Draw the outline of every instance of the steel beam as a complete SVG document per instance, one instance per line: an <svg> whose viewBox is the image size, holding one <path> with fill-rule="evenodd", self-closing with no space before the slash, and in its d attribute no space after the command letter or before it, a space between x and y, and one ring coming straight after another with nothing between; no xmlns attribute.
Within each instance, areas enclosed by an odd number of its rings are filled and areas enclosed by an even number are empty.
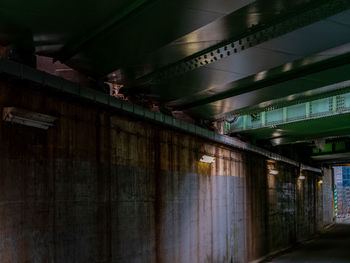
<svg viewBox="0 0 350 263"><path fill-rule="evenodd" d="M188 57L156 71L141 78L143 82L159 83L165 80L205 66L232 55L267 41L283 35L321 20L329 17L350 8L350 0L318 0L304 5L293 12L287 10L276 16L271 16L268 22L259 23L250 27L244 34L233 36L226 40Z"/></svg>
<svg viewBox="0 0 350 263"><path fill-rule="evenodd" d="M312 157L327 155L332 154L349 152L350 150L349 143L348 143L344 141L336 141L338 142L334 142L326 143L322 149L320 149L316 147L313 148L313 155Z"/></svg>
<svg viewBox="0 0 350 263"><path fill-rule="evenodd" d="M222 91L217 93L213 90L205 90L197 93L191 96L167 103L167 107L177 110L184 110L196 107L235 96L280 84L291 80L300 78L321 72L325 72L328 70L339 68L345 65L350 65L350 44L346 44L346 45L330 50L330 54L333 54L333 57L325 56L325 52L317 53L299 60L288 63L265 72L260 72L254 75L227 84L220 88ZM344 75L340 78L336 78L335 82L348 80L348 77ZM240 111L225 113L224 118L231 114L236 114ZM209 95L213 93L215 95Z"/></svg>
<svg viewBox="0 0 350 263"><path fill-rule="evenodd" d="M324 87L295 94L285 97L268 101L254 105L231 112L223 114L217 117L216 121L221 121L234 117L232 116L248 115L264 111L286 107L297 104L303 103L307 103L312 100L315 100L333 96L342 95L346 93L350 92L350 80L345 81ZM309 117L309 110L307 113Z"/></svg>
<svg viewBox="0 0 350 263"><path fill-rule="evenodd" d="M350 92L344 94L335 96L328 97L308 102L292 105L287 107L264 111L251 115L246 115L238 117L236 121L232 123L228 123L225 125L226 129L223 133L228 134L237 133L251 130L255 130L265 128L273 128L279 125L283 125L298 122L312 120L344 114L350 114Z"/></svg>
<svg viewBox="0 0 350 263"><path fill-rule="evenodd" d="M324 164L341 164L348 163L350 158L350 152L345 152L343 153L331 153L322 155L318 155L310 157L315 161Z"/></svg>

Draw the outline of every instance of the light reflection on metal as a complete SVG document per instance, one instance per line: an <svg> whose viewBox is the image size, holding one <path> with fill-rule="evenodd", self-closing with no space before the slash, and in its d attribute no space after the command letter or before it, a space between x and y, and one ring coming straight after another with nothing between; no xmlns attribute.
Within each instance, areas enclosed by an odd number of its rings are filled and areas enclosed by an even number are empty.
<svg viewBox="0 0 350 263"><path fill-rule="evenodd" d="M275 131L272 135L272 136L277 137L281 136L282 134L279 129Z"/></svg>
<svg viewBox="0 0 350 263"><path fill-rule="evenodd" d="M331 49L324 52L316 53L307 57L293 62L292 66L288 63L284 65L237 80L219 87L213 87L167 103L167 107L178 109L189 109L216 102L221 106L227 102L228 108L215 114L214 119L221 120L248 111L257 110L259 106L264 107L291 103L311 95L316 96L322 93L335 91L346 87L346 82L349 76L344 72L348 72L348 68L343 65L348 65L349 61L350 44L346 44L337 48ZM332 78L328 79L326 83L321 80L318 85L314 84L312 94L306 93L311 88L306 84L310 83L304 78L307 76L312 79L319 79L322 71L322 76L330 71L335 69L345 73L338 76L333 74ZM295 85L299 85L303 82L304 86L292 89L293 85L286 86L287 81L296 81ZM264 102L259 98L263 96ZM308 63L303 62L308 60Z"/></svg>
<svg viewBox="0 0 350 263"><path fill-rule="evenodd" d="M283 66L283 72L285 72L290 71L293 67L293 63L291 62L288 63Z"/></svg>
<svg viewBox="0 0 350 263"><path fill-rule="evenodd" d="M277 15L270 15L270 19L263 21L257 17L254 19L249 19L249 28L242 34L231 36L227 36L225 41L223 41L191 56L167 66L153 73L142 77L143 79L150 80L152 84L159 83L167 79L170 79L196 69L233 55L272 39L276 38L292 31L314 23L343 11L347 9L349 4L347 0L334 0L332 1L320 2L316 5L312 5L297 12L292 12L284 15L284 19L281 19L281 11L276 11ZM248 14L250 10L254 9L254 5L248 7ZM216 31L220 29L214 27ZM308 63L308 61L302 63Z"/></svg>
<svg viewBox="0 0 350 263"><path fill-rule="evenodd" d="M303 92L282 98L277 99L264 102L260 103L255 106L253 105L247 108L240 110L234 112L230 114L226 114L225 116L236 116L246 114L250 114L253 112L257 112L267 110L272 110L278 108L300 104L305 102L322 98L330 96L342 95L350 91L350 81L343 81L338 83L315 89Z"/></svg>
<svg viewBox="0 0 350 263"><path fill-rule="evenodd" d="M255 75L254 80L255 81L259 81L265 79L266 75L267 75L268 71L265 71L261 72Z"/></svg>
<svg viewBox="0 0 350 263"><path fill-rule="evenodd" d="M210 164L215 162L215 157L210 156L206 155L203 155L200 160L200 162L207 163L209 163Z"/></svg>

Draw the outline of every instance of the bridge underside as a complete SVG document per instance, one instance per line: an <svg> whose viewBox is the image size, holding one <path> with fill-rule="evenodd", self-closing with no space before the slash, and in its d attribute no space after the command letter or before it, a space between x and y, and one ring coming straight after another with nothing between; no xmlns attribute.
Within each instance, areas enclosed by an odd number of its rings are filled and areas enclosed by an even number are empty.
<svg viewBox="0 0 350 263"><path fill-rule="evenodd" d="M85 1L3 0L0 4L0 108L2 112L0 127L0 213L0 262L250 262L310 238L334 223L337 209L333 167L350 164L350 0L190 0L151 0Z"/></svg>

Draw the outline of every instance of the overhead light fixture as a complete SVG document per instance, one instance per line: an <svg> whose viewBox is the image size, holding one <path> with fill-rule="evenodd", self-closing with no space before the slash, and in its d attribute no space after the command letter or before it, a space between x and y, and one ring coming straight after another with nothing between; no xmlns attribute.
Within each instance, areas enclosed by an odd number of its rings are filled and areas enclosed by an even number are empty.
<svg viewBox="0 0 350 263"><path fill-rule="evenodd" d="M3 110L3 120L9 122L20 124L32 127L34 127L47 130L50 127L54 125L54 121L58 118L55 117L22 109L14 107L5 107Z"/></svg>
<svg viewBox="0 0 350 263"><path fill-rule="evenodd" d="M271 169L273 170L269 170L269 174L274 175L278 175L279 173L279 171L277 170Z"/></svg>
<svg viewBox="0 0 350 263"><path fill-rule="evenodd" d="M215 161L215 157L210 156L206 155L203 155L200 160L200 162L207 163L214 163Z"/></svg>

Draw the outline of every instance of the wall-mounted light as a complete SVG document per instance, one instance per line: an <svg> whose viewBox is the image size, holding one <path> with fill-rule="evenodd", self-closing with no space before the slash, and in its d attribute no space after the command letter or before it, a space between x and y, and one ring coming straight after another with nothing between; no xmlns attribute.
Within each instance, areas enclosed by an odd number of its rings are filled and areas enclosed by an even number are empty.
<svg viewBox="0 0 350 263"><path fill-rule="evenodd" d="M214 163L215 161L215 157L210 156L206 155L203 155L200 160L200 162L207 163Z"/></svg>
<svg viewBox="0 0 350 263"><path fill-rule="evenodd" d="M47 115L26 110L13 107L7 107L3 109L3 120L9 122L20 124L47 130L49 127L53 126L54 122L57 118Z"/></svg>
<svg viewBox="0 0 350 263"><path fill-rule="evenodd" d="M297 178L300 180L305 180L307 178L303 175L301 175Z"/></svg>
<svg viewBox="0 0 350 263"><path fill-rule="evenodd" d="M267 165L268 173L272 175L278 175L279 173L279 172L276 168L276 161L274 160L267 160Z"/></svg>
<svg viewBox="0 0 350 263"><path fill-rule="evenodd" d="M271 169L270 171L269 169L269 174L274 175L278 175L279 171L277 170Z"/></svg>
<svg viewBox="0 0 350 263"><path fill-rule="evenodd" d="M321 178L318 182L319 184L323 184L323 180Z"/></svg>

